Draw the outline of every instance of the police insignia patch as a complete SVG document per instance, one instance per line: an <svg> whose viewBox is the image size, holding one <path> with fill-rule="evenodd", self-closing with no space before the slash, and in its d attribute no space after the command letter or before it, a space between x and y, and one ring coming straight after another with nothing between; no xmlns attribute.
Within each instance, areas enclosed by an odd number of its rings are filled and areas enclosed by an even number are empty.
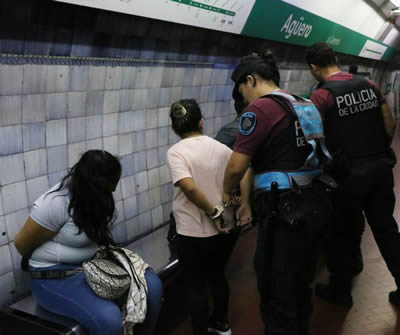
<svg viewBox="0 0 400 335"><path fill-rule="evenodd" d="M246 136L251 134L254 130L256 126L257 120L256 121L256 116L254 113L250 112L246 112L241 116L239 124L239 130L241 134Z"/></svg>

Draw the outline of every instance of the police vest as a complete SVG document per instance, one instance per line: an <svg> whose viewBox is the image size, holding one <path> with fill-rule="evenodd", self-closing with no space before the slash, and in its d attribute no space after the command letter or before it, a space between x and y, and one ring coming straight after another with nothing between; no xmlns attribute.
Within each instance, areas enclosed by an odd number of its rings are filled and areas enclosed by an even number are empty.
<svg viewBox="0 0 400 335"><path fill-rule="evenodd" d="M320 87L329 90L333 95L335 102L331 109L327 112L325 132L326 130L327 144L330 152L343 154L344 158L353 159L364 158L378 154L383 153L388 150L389 144L385 129L381 110L381 106L376 93L368 81L360 77L354 76L353 79L342 81L332 81L323 83Z"/></svg>
<svg viewBox="0 0 400 335"><path fill-rule="evenodd" d="M262 97L272 99L279 104L288 114L291 120L290 126L279 134L267 148L263 148L263 153L268 159L268 163L262 171L255 169L256 174L255 179L255 188L260 189L269 190L272 181L278 182L279 189L286 189L291 188L292 177L297 176L317 176L321 174L321 168L322 158L326 161L332 158L325 145L323 126L320 115L314 104L310 100L280 92L275 93ZM275 172L267 172L272 170Z"/></svg>
<svg viewBox="0 0 400 335"><path fill-rule="evenodd" d="M295 96L280 92L276 92L262 97L272 99L280 105L287 113L290 120L290 126L273 139L271 144L263 148L259 154L265 155L264 166L259 168L255 167L257 173L269 170L297 170L307 168L315 168L319 167L319 162L314 154L316 149L314 141L309 140L313 138L323 138L323 132L321 120L318 113L318 119L312 117L310 113L299 118L300 113L306 113L312 107L316 111L315 107L311 101ZM325 152L327 156L330 157L329 153ZM318 134L315 134L317 128ZM307 132L306 136L303 131Z"/></svg>

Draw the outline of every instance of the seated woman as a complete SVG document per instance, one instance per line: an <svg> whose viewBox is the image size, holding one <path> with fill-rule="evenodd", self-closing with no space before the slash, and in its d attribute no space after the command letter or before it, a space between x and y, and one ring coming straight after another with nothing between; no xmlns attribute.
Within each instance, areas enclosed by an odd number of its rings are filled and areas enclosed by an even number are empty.
<svg viewBox="0 0 400 335"><path fill-rule="evenodd" d="M178 234L177 241L178 258L183 270L184 280L184 288L189 306L189 311L191 315L194 335L206 335L208 331L222 335L230 335L231 331L227 318L228 311L229 289L225 273L225 267L231 251L231 237L227 234L228 228L221 219L223 182L224 172L232 151L225 145L203 134L203 123L201 111L195 100L191 99L174 103L171 108L172 127L176 134L181 137L180 141L169 149L167 156L174 186L173 209ZM240 224L248 224L251 219L251 213L248 201L250 187L248 172L243 179L241 185L242 204L237 211ZM208 286L214 300L214 310L209 320L208 309Z"/></svg>
<svg viewBox="0 0 400 335"><path fill-rule="evenodd" d="M19 253L29 260L29 268L36 273L47 270L60 270L60 277L54 279L32 278L31 282L32 292L41 307L50 311L78 321L82 326L88 329L90 335L122 335L122 319L120 309L114 301L103 299L96 295L89 286L83 272L73 273L65 271L79 268L83 262L91 259L100 246L114 245L110 227L115 218L115 205L113 195L121 175L121 166L118 159L104 150L91 150L86 152L63 179L63 180L37 199L33 205L30 216L15 238L14 243ZM144 272L148 288L146 319L144 323L135 326L135 334L154 334L155 328L161 305L162 285L157 275L149 268Z"/></svg>

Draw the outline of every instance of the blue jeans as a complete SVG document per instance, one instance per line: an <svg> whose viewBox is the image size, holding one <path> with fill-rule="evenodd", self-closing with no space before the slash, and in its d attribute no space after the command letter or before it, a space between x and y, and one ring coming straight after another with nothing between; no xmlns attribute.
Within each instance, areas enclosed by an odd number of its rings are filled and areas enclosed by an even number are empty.
<svg viewBox="0 0 400 335"><path fill-rule="evenodd" d="M88 330L90 335L122 335L122 319L120 310L116 303L111 300L104 299L96 295L89 286L83 273L80 272L72 276L63 279L37 280L31 280L31 286L33 295L37 300L39 305L45 309L55 313L75 320ZM135 325L135 335L150 335L154 334L160 310L163 291L162 283L157 275L149 268L145 271L145 278L148 286L147 307L147 313L144 323ZM76 267L70 265L62 264L54 266L40 269L40 270L63 269L70 269Z"/></svg>

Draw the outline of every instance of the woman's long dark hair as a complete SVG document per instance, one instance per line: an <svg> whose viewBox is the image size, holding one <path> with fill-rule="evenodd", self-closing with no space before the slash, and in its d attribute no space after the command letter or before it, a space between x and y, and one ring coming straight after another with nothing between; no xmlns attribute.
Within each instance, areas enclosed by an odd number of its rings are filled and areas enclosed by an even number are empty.
<svg viewBox="0 0 400 335"><path fill-rule="evenodd" d="M122 168L118 159L106 151L100 150L88 150L81 158L71 169L67 175L62 180L57 192L65 187L69 190L70 201L68 209L68 213L72 218L74 223L79 229L79 233L84 232L90 240L101 246L107 246L115 244L113 240L110 228L110 224L115 220L115 204L112 192L115 188L119 180Z"/></svg>

